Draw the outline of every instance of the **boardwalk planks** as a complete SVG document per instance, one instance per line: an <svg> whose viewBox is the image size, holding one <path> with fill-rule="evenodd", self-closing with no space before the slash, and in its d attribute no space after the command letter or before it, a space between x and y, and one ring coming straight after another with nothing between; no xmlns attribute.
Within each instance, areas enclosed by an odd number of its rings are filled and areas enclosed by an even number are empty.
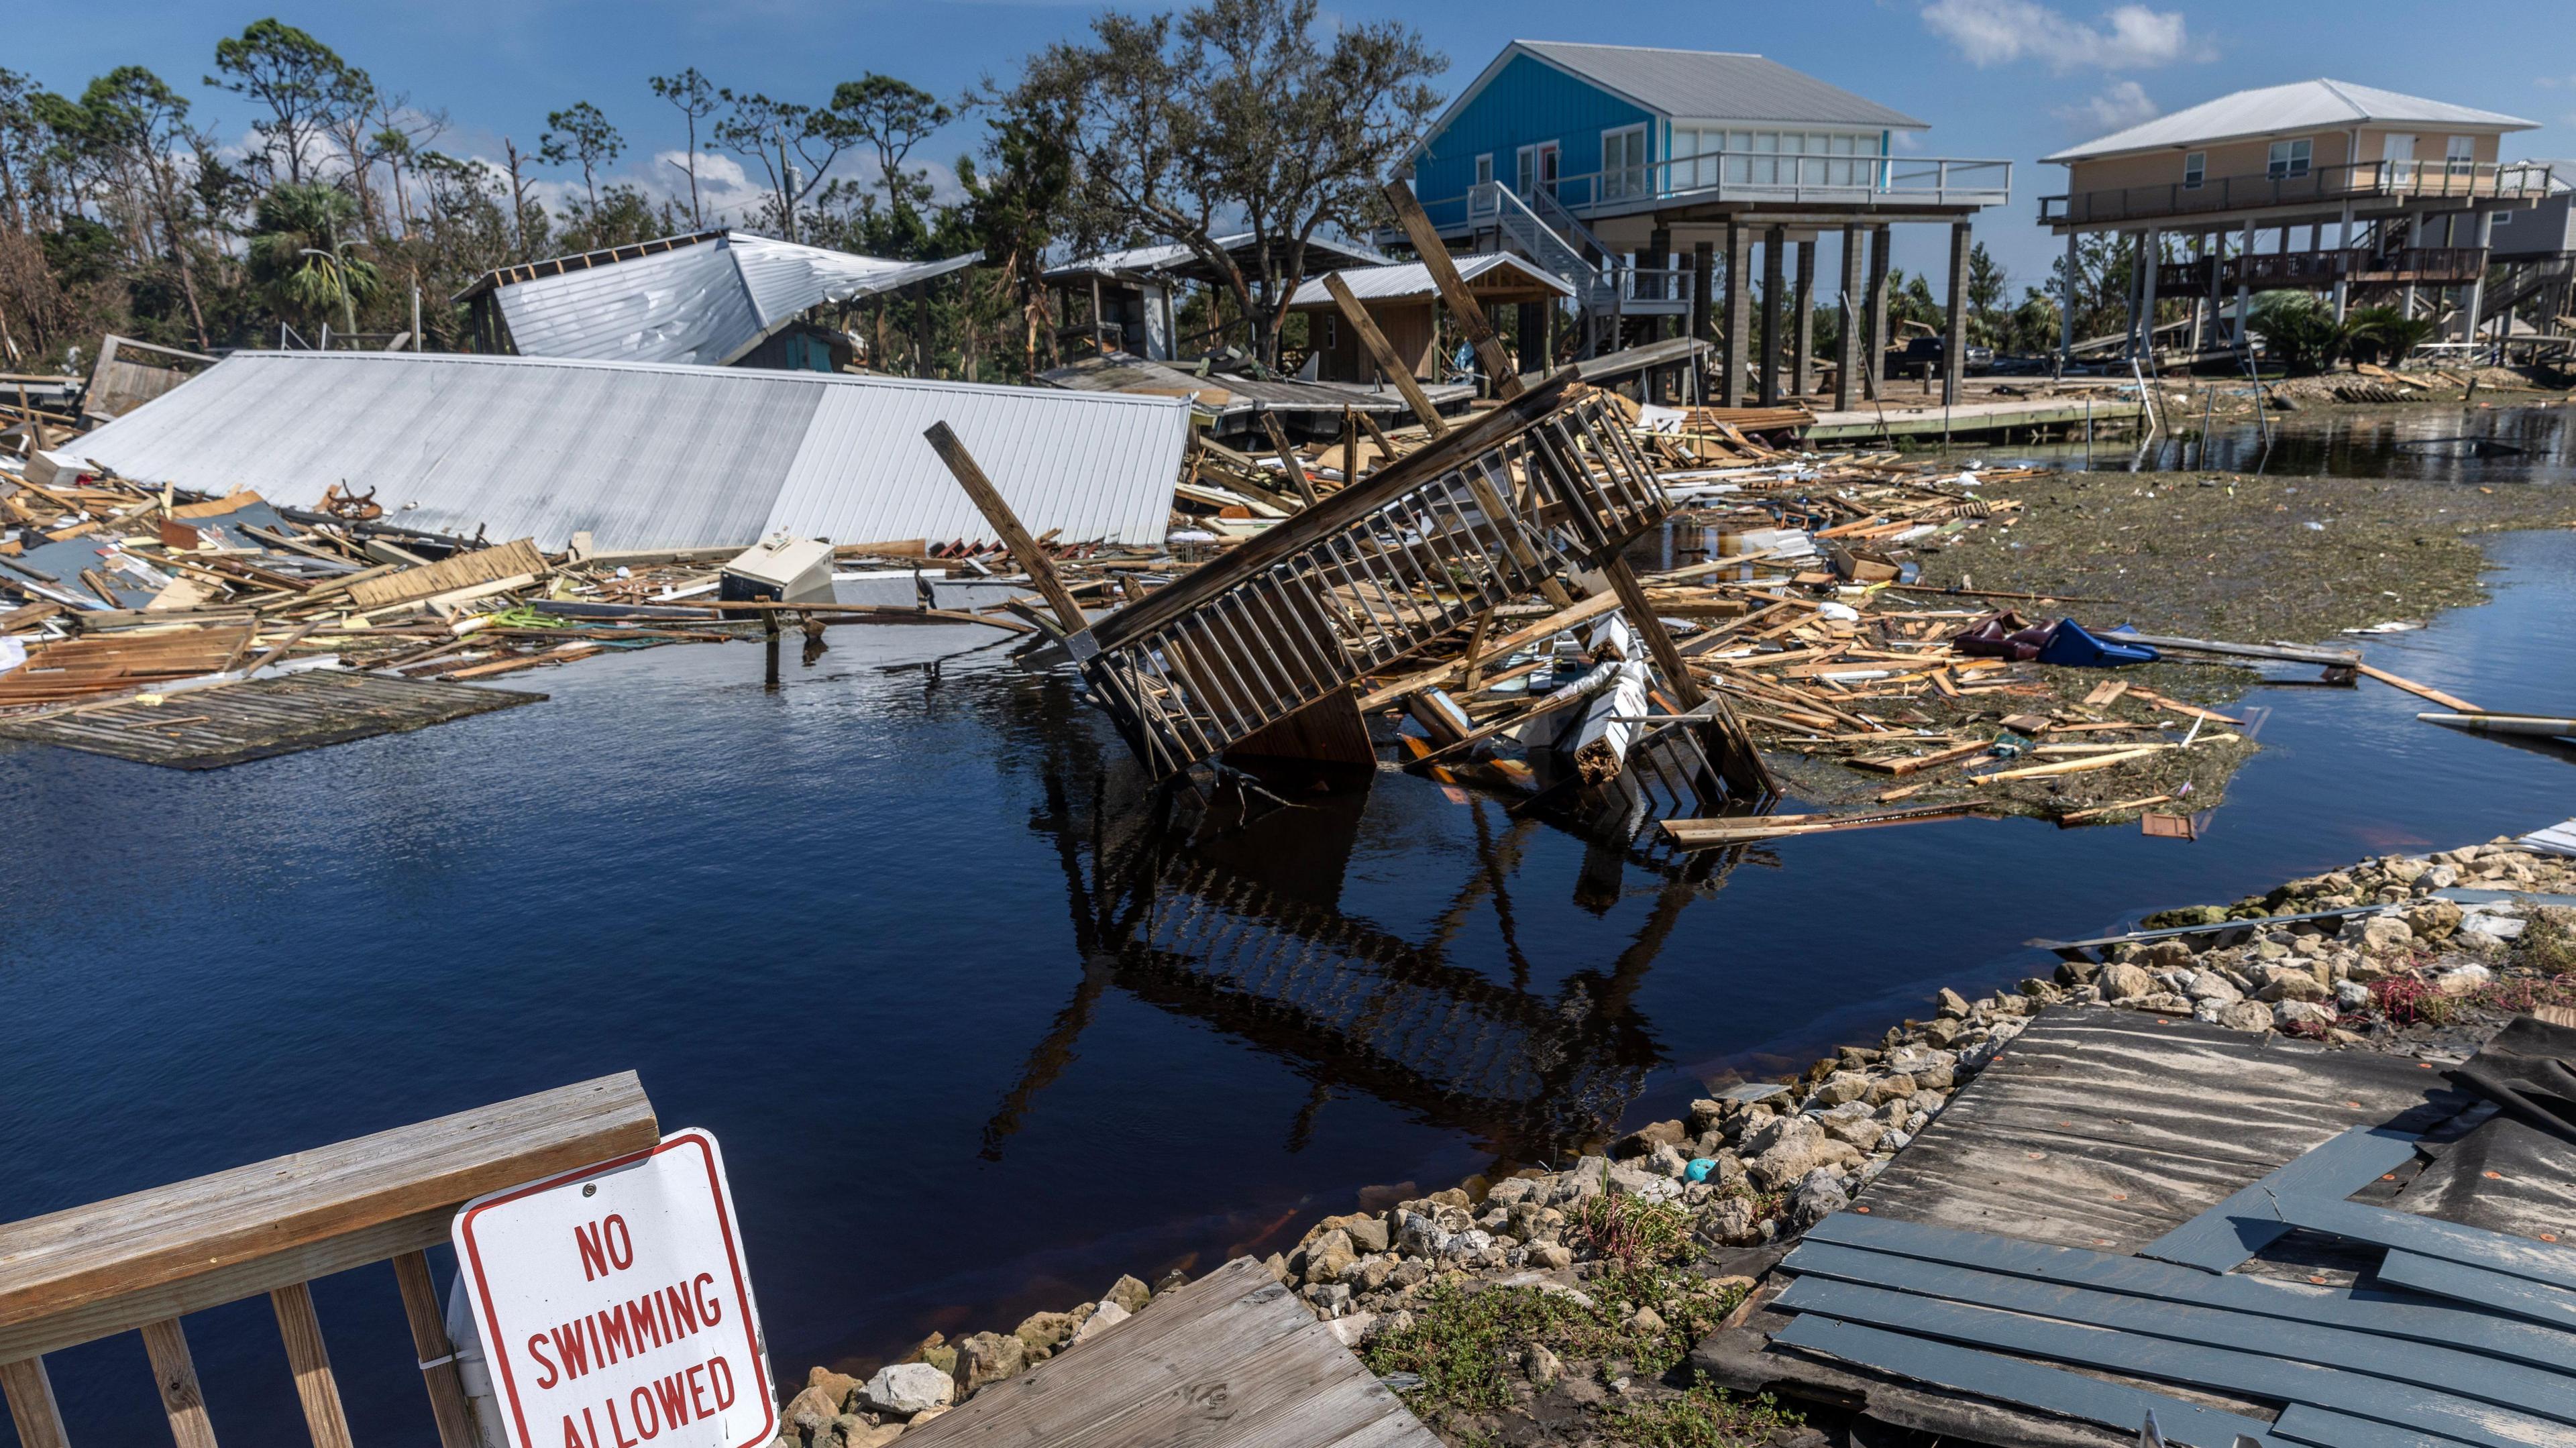
<svg viewBox="0 0 2576 1448"><path fill-rule="evenodd" d="M208 769L426 726L544 700L547 695L343 670L313 670L279 678L242 682L169 695L157 706L134 701L0 723L0 736L176 768Z"/></svg>

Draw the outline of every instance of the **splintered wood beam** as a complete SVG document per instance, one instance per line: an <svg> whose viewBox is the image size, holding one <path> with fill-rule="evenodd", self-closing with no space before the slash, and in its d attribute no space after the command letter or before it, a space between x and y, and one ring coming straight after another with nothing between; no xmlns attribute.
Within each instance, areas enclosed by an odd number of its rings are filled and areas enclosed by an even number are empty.
<svg viewBox="0 0 2576 1448"><path fill-rule="evenodd" d="M1029 575L1068 633L1078 633L1089 625L1084 612L1061 581L1050 559L1030 534L945 421L930 426L925 437L996 532L1022 570Z"/></svg>
<svg viewBox="0 0 2576 1448"><path fill-rule="evenodd" d="M1264 427L1284 468L1292 482L1299 497L1310 507L1317 503L1318 497L1300 459L1289 442L1275 414L1265 410L1259 414Z"/></svg>
<svg viewBox="0 0 2576 1448"><path fill-rule="evenodd" d="M1457 271L1449 253L1409 185L1400 179L1388 182L1382 190L1412 244L1452 312L1460 331L1468 338L1498 397L1508 399L1519 395L1525 388L1509 362L1481 306Z"/></svg>
<svg viewBox="0 0 2576 1448"><path fill-rule="evenodd" d="M1403 363L1377 324L1336 271L1323 276L1322 282L1369 352L1381 374L1394 384L1433 438L1447 433L1449 425L1439 416L1410 367Z"/></svg>

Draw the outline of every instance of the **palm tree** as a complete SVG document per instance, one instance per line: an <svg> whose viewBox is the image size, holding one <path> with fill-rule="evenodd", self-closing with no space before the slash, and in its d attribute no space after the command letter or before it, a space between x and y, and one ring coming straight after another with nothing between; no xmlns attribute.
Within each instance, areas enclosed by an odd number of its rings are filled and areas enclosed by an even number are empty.
<svg viewBox="0 0 2576 1448"><path fill-rule="evenodd" d="M247 249L250 274L277 310L305 321L326 320L336 311L345 331L356 331L355 307L383 291L379 268L355 254L361 243L344 236L357 220L357 206L346 193L331 185L311 182L278 184L259 200Z"/></svg>
<svg viewBox="0 0 2576 1448"><path fill-rule="evenodd" d="M2392 366L2402 362L2411 349L2434 334L2438 325L2430 319L2410 318L2396 305L2379 305L2351 310L2346 320L2352 329L2352 352L2356 360L2387 363Z"/></svg>

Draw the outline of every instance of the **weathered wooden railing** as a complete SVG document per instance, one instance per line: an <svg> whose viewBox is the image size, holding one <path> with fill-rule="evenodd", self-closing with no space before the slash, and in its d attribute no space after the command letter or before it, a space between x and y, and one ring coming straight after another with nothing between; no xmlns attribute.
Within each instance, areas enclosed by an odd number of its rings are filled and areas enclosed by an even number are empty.
<svg viewBox="0 0 2576 1448"><path fill-rule="evenodd" d="M1536 590L1559 571L1593 567L1665 516L1669 506L1652 469L1605 398L1569 398L1570 371L1281 523L1229 556L1100 621L1067 642L1094 690L1145 764L1161 777L1186 769L1467 623L1480 612Z"/></svg>
<svg viewBox="0 0 2576 1448"><path fill-rule="evenodd" d="M446 1241L456 1208L479 1194L652 1146L660 1137L654 1111L631 1071L60 1212L0 1225L0 1378L23 1448L66 1448L69 1442L42 1358L47 1353L122 1332L141 1331L178 1448L212 1448L216 1441L179 1319L185 1314L266 1293L271 1299L315 1448L349 1448L349 1430L307 1283L319 1277L391 1260L443 1448L478 1448L424 1249Z"/></svg>

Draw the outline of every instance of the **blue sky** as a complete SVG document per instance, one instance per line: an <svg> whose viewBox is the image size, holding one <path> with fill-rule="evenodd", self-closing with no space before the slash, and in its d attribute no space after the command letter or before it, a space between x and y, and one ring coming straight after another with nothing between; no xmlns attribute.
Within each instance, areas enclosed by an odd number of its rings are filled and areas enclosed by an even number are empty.
<svg viewBox="0 0 2576 1448"><path fill-rule="evenodd" d="M2576 157L2576 60L2566 0L2490 0L2434 7L2391 0L2088 3L2084 0L1810 0L1804 4L1595 0L1578 7L1528 0L1327 1L1326 21L1406 17L1451 61L1446 87L1462 86L1510 38L1607 41L1758 52L1929 120L1927 154L2015 159L2013 205L1987 214L1977 230L2019 285L2041 281L2055 249L2031 218L2064 173L2035 159L2063 144L2240 88L2327 75L2538 120L2544 128L2505 138L2505 157ZM240 100L202 86L216 39L270 13L308 29L422 107L445 109L454 124L442 150L497 155L504 134L531 151L548 111L585 98L604 109L630 140L621 173L666 187L683 179L654 156L681 148L680 117L652 96L645 77L694 64L716 82L791 99L821 99L835 83L874 69L951 96L1055 38L1080 33L1101 6L1078 0L739 0L722 6L655 0L444 0L421 4L112 3L49 7L42 23L13 27L5 63L65 91L118 64L143 63L198 96L199 119L227 139L241 136L252 114ZM1900 228L1898 263L1910 269L1937 265L1937 229ZM978 144L981 127L968 122L924 145L920 158L943 163Z"/></svg>

